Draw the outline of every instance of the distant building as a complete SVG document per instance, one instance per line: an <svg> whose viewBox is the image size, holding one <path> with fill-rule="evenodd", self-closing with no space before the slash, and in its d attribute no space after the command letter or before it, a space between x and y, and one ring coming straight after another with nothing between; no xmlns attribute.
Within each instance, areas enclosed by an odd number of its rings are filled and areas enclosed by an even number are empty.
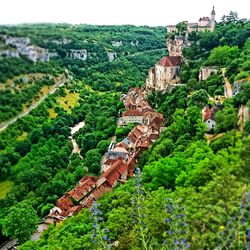
<svg viewBox="0 0 250 250"><path fill-rule="evenodd" d="M187 31L190 32L195 31L199 31L203 32L205 31L209 31L213 32L215 28L215 14L214 5L211 13L211 17L201 17L198 22L194 23L188 23L186 20L185 22L187 25ZM176 26L177 25L168 25L167 28L168 33L175 32L179 31L178 30Z"/></svg>

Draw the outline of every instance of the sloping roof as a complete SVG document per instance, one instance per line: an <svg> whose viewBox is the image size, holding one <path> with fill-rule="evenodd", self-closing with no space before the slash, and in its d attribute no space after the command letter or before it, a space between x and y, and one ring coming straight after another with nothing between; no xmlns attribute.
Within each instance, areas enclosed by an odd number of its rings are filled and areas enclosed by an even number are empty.
<svg viewBox="0 0 250 250"><path fill-rule="evenodd" d="M60 209L64 211L69 209L69 208L73 206L73 205L68 196L66 195L63 196L57 200L56 206L60 208Z"/></svg>
<svg viewBox="0 0 250 250"><path fill-rule="evenodd" d="M166 56L162 58L161 59L157 64L158 65L164 67L173 67L180 66L181 64L181 57L179 56Z"/></svg>
<svg viewBox="0 0 250 250"><path fill-rule="evenodd" d="M123 112L122 116L142 116L142 113L139 111L135 109L130 109L128 110L124 112Z"/></svg>
<svg viewBox="0 0 250 250"><path fill-rule="evenodd" d="M104 173L103 174L101 177L105 177L107 182L112 186L114 185L115 181L117 181L120 177L120 175L126 170L124 169L128 166L120 159L119 159Z"/></svg>
<svg viewBox="0 0 250 250"><path fill-rule="evenodd" d="M188 27L197 27L198 25L198 23L188 23Z"/></svg>
<svg viewBox="0 0 250 250"><path fill-rule="evenodd" d="M206 110L204 115L204 119L202 120L207 121L209 119L213 120L216 112L218 110L217 107L214 106L212 107L211 108Z"/></svg>
<svg viewBox="0 0 250 250"><path fill-rule="evenodd" d="M127 150L129 149L127 144L123 141L122 141L120 142L119 142L115 145L116 147L123 148Z"/></svg>
<svg viewBox="0 0 250 250"><path fill-rule="evenodd" d="M112 165L115 161L115 159L109 158L104 162L104 165Z"/></svg>
<svg viewBox="0 0 250 250"><path fill-rule="evenodd" d="M94 188L97 179L95 177L89 176L85 176L84 178L80 180L78 185L73 189L68 192L69 195L77 201L83 198L90 190Z"/></svg>
<svg viewBox="0 0 250 250"><path fill-rule="evenodd" d="M210 21L210 18L208 17L200 17L199 21Z"/></svg>
<svg viewBox="0 0 250 250"><path fill-rule="evenodd" d="M121 147L116 146L112 151L115 152L119 152L126 153L127 155L128 151L125 149L127 148Z"/></svg>

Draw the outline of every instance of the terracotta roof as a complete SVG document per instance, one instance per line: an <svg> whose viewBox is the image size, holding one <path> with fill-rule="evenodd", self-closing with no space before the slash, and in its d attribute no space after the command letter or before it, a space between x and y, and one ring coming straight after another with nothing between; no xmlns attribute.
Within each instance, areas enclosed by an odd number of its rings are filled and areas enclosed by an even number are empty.
<svg viewBox="0 0 250 250"><path fill-rule="evenodd" d="M110 158L108 158L104 163L104 165L111 165L117 160Z"/></svg>
<svg viewBox="0 0 250 250"><path fill-rule="evenodd" d="M123 112L122 116L142 116L142 113L139 111L135 109L130 109L128 110L124 112Z"/></svg>
<svg viewBox="0 0 250 250"><path fill-rule="evenodd" d="M206 110L204 115L204 119L202 120L207 121L209 119L213 120L216 112L217 110L218 109L214 106L212 107L211 108Z"/></svg>
<svg viewBox="0 0 250 250"><path fill-rule="evenodd" d="M111 151L117 152L127 153L126 154L129 152L125 149L127 148L122 147L118 147L117 146Z"/></svg>
<svg viewBox="0 0 250 250"><path fill-rule="evenodd" d="M74 200L79 201L81 199L89 192L94 188L97 180L95 177L90 176L86 176L80 180L78 185L73 189L68 192L69 196L71 196Z"/></svg>
<svg viewBox="0 0 250 250"><path fill-rule="evenodd" d="M181 64L181 57L179 56L166 56L162 58L161 59L157 64L157 65L165 67L171 67L180 66Z"/></svg>
<svg viewBox="0 0 250 250"><path fill-rule="evenodd" d="M138 147L143 148L148 148L152 143L152 141L150 140L146 137L144 138L138 143Z"/></svg>
<svg viewBox="0 0 250 250"><path fill-rule="evenodd" d="M106 181L108 182L110 186L114 186L115 182L120 178L120 174L117 169L116 169L121 161L122 160L119 160L113 164L107 171L103 173L101 177L105 177Z"/></svg>
<svg viewBox="0 0 250 250"><path fill-rule="evenodd" d="M63 196L57 200L56 206L60 208L61 210L65 212L66 211L70 209L70 208L74 206L68 196L69 195L65 195Z"/></svg>
<svg viewBox="0 0 250 250"><path fill-rule="evenodd" d="M119 142L114 146L123 148L127 150L129 149L127 144L122 141L123 142Z"/></svg>

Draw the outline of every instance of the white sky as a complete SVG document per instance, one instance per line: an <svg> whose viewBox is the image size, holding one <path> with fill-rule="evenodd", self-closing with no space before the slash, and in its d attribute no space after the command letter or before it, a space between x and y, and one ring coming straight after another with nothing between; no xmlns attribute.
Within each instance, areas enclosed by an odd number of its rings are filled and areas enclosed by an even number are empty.
<svg viewBox="0 0 250 250"><path fill-rule="evenodd" d="M238 12L239 18L249 18L250 0L149 0L74 0L0 0L0 24L34 23L39 22L60 22L76 24L82 23L91 24L111 24L109 25L122 24L147 25L154 26L160 25L165 26L169 24L175 24L180 21L185 20L192 22L196 22L199 17L204 16L210 16L213 4L215 5L216 19L218 22L223 14L228 14L230 10Z"/></svg>

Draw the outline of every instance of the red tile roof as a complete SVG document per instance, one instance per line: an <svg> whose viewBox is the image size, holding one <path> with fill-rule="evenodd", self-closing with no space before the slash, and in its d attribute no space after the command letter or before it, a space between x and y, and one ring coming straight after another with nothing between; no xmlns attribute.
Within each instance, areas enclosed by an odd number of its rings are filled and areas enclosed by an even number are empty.
<svg viewBox="0 0 250 250"><path fill-rule="evenodd" d="M101 178L104 177L105 177L108 183L113 187L113 186L115 183L126 170L127 169L127 165L120 159L118 159L106 172L102 174Z"/></svg>
<svg viewBox="0 0 250 250"><path fill-rule="evenodd" d="M180 66L181 64L181 57L179 56L166 56L162 58L161 59L157 64L158 65L165 67L171 67Z"/></svg>
<svg viewBox="0 0 250 250"><path fill-rule="evenodd" d="M142 116L142 113L139 111L135 109L130 109L128 110L124 112L123 112L122 116Z"/></svg>
<svg viewBox="0 0 250 250"><path fill-rule="evenodd" d="M205 111L204 118L203 120L206 121L209 119L213 120L216 112L217 110L218 109L214 106L212 107L209 109L209 108Z"/></svg>
<svg viewBox="0 0 250 250"><path fill-rule="evenodd" d="M118 142L115 146L115 147L119 147L123 148L127 150L129 149L128 145L123 142Z"/></svg>
<svg viewBox="0 0 250 250"><path fill-rule="evenodd" d="M72 197L75 201L79 201L81 199L89 192L94 188L97 180L97 178L90 176L86 176L80 180L78 185L73 189L68 192L68 195Z"/></svg>
<svg viewBox="0 0 250 250"><path fill-rule="evenodd" d="M210 21L210 18L208 17L200 17L199 21Z"/></svg>

